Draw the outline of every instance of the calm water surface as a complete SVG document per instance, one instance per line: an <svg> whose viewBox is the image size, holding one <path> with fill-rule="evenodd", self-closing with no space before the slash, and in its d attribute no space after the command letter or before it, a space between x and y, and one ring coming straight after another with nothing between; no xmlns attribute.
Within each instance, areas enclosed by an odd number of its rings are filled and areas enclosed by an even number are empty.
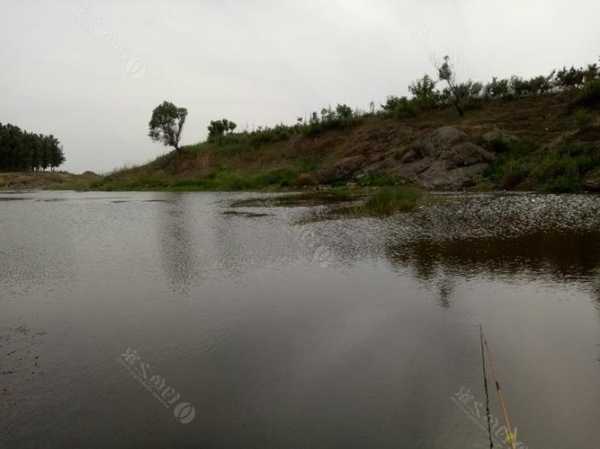
<svg viewBox="0 0 600 449"><path fill-rule="evenodd" d="M257 209L266 216L225 215L230 201L246 194L98 193L0 193L0 449L37 448L448 448L486 447L487 439L478 405L483 399L478 324L484 325L519 440L528 448L597 448L600 415L600 197L482 196L444 202L428 211L382 220L305 221L306 209ZM149 379L161 386L164 404ZM495 397L491 412L501 419Z"/></svg>

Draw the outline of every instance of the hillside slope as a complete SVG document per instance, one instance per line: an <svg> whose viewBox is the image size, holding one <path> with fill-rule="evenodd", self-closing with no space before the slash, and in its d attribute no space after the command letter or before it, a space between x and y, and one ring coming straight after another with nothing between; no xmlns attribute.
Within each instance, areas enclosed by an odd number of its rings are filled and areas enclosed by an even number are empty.
<svg viewBox="0 0 600 449"><path fill-rule="evenodd" d="M600 130L598 112L575 110L572 105L575 93L564 92L558 94L503 100L487 101L461 118L452 108L423 112L412 118L392 119L375 114L366 116L347 128L324 131L312 136L298 134L273 142L256 144L242 134L227 136L221 144L203 143L183 148L179 154L172 152L142 166L115 172L89 186L98 189L248 190L268 188L294 188L315 185L336 185L350 183L362 185L378 185L412 183L428 189L445 190L476 189L508 189L562 191L600 190Z"/></svg>

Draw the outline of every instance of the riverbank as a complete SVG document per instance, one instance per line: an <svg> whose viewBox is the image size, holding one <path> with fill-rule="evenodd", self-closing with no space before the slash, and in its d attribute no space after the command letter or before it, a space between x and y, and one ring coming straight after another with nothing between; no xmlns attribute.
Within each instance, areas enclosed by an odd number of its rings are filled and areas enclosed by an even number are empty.
<svg viewBox="0 0 600 449"><path fill-rule="evenodd" d="M576 106L579 93L575 90L560 93L514 99L487 100L460 117L453 108L434 109L406 118L392 118L384 114L367 114L349 124L308 134L279 134L273 129L263 134L242 133L229 135L217 142L205 142L185 147L178 152L171 152L145 165L117 171L91 183L89 188L104 190L163 190L182 191L205 190L211 191L313 189L320 186L358 186L362 187L412 185L425 190L477 191L502 190L560 192L600 191L600 116L595 108L581 109Z"/></svg>
<svg viewBox="0 0 600 449"><path fill-rule="evenodd" d="M93 183L101 181L102 177L91 172L87 172L78 175L66 172L51 172L40 171L36 172L20 172L0 173L0 191L5 190L89 190Z"/></svg>
<svg viewBox="0 0 600 449"><path fill-rule="evenodd" d="M394 118L384 114L366 114L342 126L321 129L310 133L278 133L275 128L259 133L238 133L227 135L218 141L199 143L168 153L145 165L115 171L105 176L50 173L0 175L0 188L22 188L131 191L258 191L313 190L344 186L364 188L410 186L424 190L449 191L480 191L503 190L563 193L600 191L600 115L597 109L577 107L580 92L573 90L559 93L511 99L485 100L461 117L451 107L429 110L410 117Z"/></svg>

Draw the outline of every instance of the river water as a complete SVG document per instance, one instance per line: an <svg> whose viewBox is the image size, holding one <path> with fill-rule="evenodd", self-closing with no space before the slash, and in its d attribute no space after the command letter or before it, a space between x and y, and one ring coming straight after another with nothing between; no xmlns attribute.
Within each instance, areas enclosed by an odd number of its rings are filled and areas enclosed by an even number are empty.
<svg viewBox="0 0 600 449"><path fill-rule="evenodd" d="M446 199L429 209L385 219L310 220L314 211L298 208L229 209L230 201L254 195L221 193L127 193L19 192L0 194L0 448L379 448L442 449L489 447L485 415L479 325L483 325L520 448L597 448L600 402L600 197L587 196L483 195ZM489 391L496 447L506 447L503 416L493 389Z"/></svg>

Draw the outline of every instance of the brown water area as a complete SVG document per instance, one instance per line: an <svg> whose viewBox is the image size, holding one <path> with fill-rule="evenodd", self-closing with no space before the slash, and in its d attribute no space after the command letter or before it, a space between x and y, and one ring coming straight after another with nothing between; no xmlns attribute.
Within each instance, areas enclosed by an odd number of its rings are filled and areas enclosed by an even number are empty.
<svg viewBox="0 0 600 449"><path fill-rule="evenodd" d="M521 448L596 448L600 406L600 196L497 195L446 196L430 207L384 219L305 220L314 208L229 208L233 201L256 195L205 193L127 193L19 192L0 194L0 448L332 448L442 448L489 447L483 404L479 326L483 324ZM494 395L491 412L499 430L504 421ZM500 430L495 436L496 447L508 447Z"/></svg>

